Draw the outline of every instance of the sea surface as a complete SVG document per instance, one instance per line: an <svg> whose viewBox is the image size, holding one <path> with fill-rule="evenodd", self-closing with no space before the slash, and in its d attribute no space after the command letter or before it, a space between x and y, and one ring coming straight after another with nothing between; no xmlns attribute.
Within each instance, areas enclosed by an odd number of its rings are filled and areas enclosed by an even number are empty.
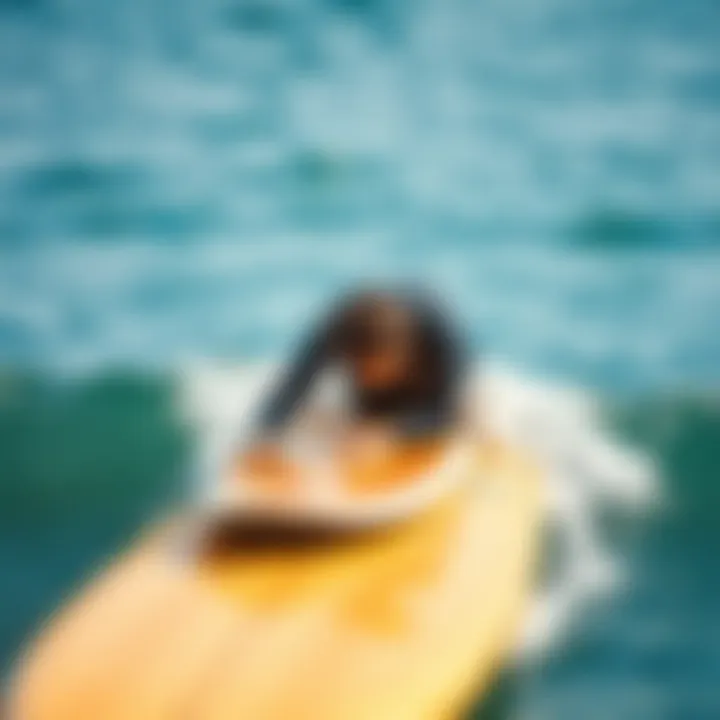
<svg viewBox="0 0 720 720"><path fill-rule="evenodd" d="M553 434L525 438L548 462L565 556L579 557L549 609L539 601L539 628L499 694L476 709L476 715L541 720L702 720L720 717L720 581L718 508L720 501L720 7L714 0L340 0L244 2L221 0L0 0L0 669L4 674L49 613L161 512L191 492L207 437L187 406L202 368L283 359L310 321L340 290L367 282L420 282L435 288L456 314L478 358L518 406L553 415ZM565 389L593 409L589 419L566 399ZM574 462L578 426L590 443ZM639 465L646 490L632 494Z"/></svg>

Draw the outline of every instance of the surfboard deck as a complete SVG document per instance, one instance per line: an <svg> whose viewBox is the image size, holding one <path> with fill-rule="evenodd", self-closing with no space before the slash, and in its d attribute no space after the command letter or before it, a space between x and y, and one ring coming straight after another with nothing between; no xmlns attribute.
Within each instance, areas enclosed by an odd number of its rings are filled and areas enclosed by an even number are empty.
<svg viewBox="0 0 720 720"><path fill-rule="evenodd" d="M83 594L56 617L22 658L11 683L10 716L13 720L359 720L413 720L457 717L488 685L513 646L532 579L540 515L539 484L532 464L508 447L491 443L479 448L472 481L426 513L406 523L370 533L335 537L268 537L248 531L213 538L192 563L176 551L174 528L158 531L108 570Z"/></svg>

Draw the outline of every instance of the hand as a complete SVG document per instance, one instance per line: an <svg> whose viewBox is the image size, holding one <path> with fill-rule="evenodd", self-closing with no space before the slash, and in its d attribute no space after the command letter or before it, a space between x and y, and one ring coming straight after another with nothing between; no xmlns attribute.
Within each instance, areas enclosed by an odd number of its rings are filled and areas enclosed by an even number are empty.
<svg viewBox="0 0 720 720"><path fill-rule="evenodd" d="M288 470L288 461L278 443L266 440L262 440L256 443L243 453L240 459L240 470L244 473L254 476L267 477L277 477L286 474Z"/></svg>
<svg viewBox="0 0 720 720"><path fill-rule="evenodd" d="M352 460L364 462L376 460L387 457L390 453L394 444L394 436L390 429L381 425L365 425L354 429L344 443L344 449L346 453Z"/></svg>

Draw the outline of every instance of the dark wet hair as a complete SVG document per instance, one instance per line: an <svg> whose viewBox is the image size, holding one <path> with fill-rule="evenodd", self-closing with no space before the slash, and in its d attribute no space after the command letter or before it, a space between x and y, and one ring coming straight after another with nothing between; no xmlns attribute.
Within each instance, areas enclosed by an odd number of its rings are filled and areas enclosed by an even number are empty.
<svg viewBox="0 0 720 720"><path fill-rule="evenodd" d="M387 292L365 292L351 297L340 306L331 323L330 340L333 354L339 357L354 359L364 358L382 352L399 341L414 344L416 337L414 317L402 301Z"/></svg>
<svg viewBox="0 0 720 720"><path fill-rule="evenodd" d="M261 422L265 428L278 428L287 422L306 394L319 370L336 361L347 361L357 370L360 361L384 352L402 353L406 362L394 381L383 387L363 387L362 377L355 378L355 410L363 417L396 415L418 427L444 427L456 418L458 391L466 367L464 346L446 317L441 304L428 292L401 290L359 292L341 300L302 346L288 373L263 410Z"/></svg>

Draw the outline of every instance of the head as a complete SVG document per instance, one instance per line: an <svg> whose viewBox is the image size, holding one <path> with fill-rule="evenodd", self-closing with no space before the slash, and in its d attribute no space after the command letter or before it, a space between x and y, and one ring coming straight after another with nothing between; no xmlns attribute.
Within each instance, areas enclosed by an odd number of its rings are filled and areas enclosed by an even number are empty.
<svg viewBox="0 0 720 720"><path fill-rule="evenodd" d="M412 370L416 344L416 330L413 316L403 304L391 296L379 293L362 295L352 300L340 313L336 327L336 346L338 355L349 364L358 384L370 390L387 390L404 383Z"/></svg>

